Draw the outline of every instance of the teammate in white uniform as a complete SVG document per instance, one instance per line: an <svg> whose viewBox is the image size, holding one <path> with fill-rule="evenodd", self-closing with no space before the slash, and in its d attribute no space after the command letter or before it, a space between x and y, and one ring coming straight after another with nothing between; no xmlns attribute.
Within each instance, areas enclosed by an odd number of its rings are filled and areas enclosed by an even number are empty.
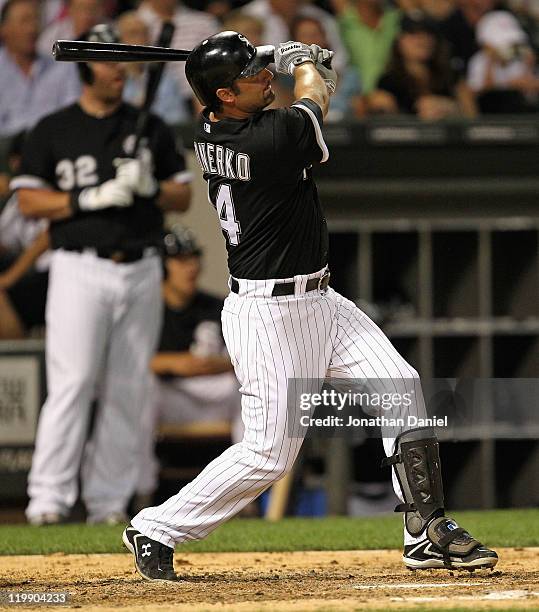
<svg viewBox="0 0 539 612"><path fill-rule="evenodd" d="M136 457L140 443L140 423L149 377L149 363L157 343L161 314L161 261L156 249L163 236L163 209L185 210L189 202L189 176L170 130L159 118L151 116L141 158L129 159L139 111L121 102L125 75L122 64L91 63L79 65L84 87L79 102L43 119L29 135L23 154L21 174L11 182L17 191L22 212L29 216L49 219L52 256L46 316L46 352L48 396L40 416L28 489L30 500L26 513L31 524L58 523L67 516L78 495L78 475L82 460L82 495L90 522L109 522L124 514L138 477ZM107 26L95 26L86 37L100 42L117 40ZM99 404L92 437L84 453L91 402L98 395Z"/></svg>
<svg viewBox="0 0 539 612"><path fill-rule="evenodd" d="M293 391L319 391L324 377L370 380L375 387L380 379L388 379L394 390L409 393L413 400L405 412L418 416L426 415L418 373L401 357L378 327L355 305L328 287L326 224L309 167L329 157L320 127L329 105L328 91L335 91L336 72L327 67L328 51L294 42L281 45L274 51L277 71L294 75L296 101L290 108L262 111L275 98L271 88L272 73L265 67L273 60L274 48L252 46L242 35L225 31L202 42L189 56L185 71L198 98L205 105L195 137L195 151L208 183L209 199L216 208L227 245L231 292L225 301L222 317L224 337L241 386L244 438L207 466L196 479L160 506L143 509L124 531L123 541L133 553L137 570L147 580L177 580L172 561L174 545L206 536L290 470L301 447L304 431L300 426L301 409L293 401ZM395 476L395 488L405 513L405 564L412 568L463 567L469 569L495 566L498 556L444 516L443 499L437 443L430 430L418 429L384 437L384 447Z"/></svg>

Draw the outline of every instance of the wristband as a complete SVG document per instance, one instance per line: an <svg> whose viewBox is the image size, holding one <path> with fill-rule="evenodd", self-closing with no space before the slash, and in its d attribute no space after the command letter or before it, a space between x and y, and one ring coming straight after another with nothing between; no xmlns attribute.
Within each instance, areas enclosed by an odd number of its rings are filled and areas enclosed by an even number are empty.
<svg viewBox="0 0 539 612"><path fill-rule="evenodd" d="M73 216L77 216L81 213L81 209L79 199L79 197L82 191L81 189L77 189L79 190L74 190L70 192L70 196L69 205Z"/></svg>
<svg viewBox="0 0 539 612"><path fill-rule="evenodd" d="M316 65L315 64L314 60L310 57L299 57L292 61L290 65L289 71L291 75L293 75L295 70L297 67L306 63L310 63L314 65Z"/></svg>

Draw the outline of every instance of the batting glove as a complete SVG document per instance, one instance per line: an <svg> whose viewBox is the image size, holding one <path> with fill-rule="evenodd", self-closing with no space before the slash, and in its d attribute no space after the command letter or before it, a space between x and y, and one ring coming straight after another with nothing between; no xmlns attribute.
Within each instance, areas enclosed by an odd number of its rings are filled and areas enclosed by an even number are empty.
<svg viewBox="0 0 539 612"><path fill-rule="evenodd" d="M331 95L335 93L337 86L338 76L335 70L331 67L327 67L323 64L317 64L316 67L317 70L323 79L326 85L329 94Z"/></svg>
<svg viewBox="0 0 539 612"><path fill-rule="evenodd" d="M275 48L274 55L275 66L278 73L293 75L295 68L299 65L309 62L314 64L314 60L312 56L311 48L309 46L299 42L293 41L289 41L285 43L282 43Z"/></svg>
<svg viewBox="0 0 539 612"><path fill-rule="evenodd" d="M322 77L326 85L328 91L330 95L334 93L336 89L338 78L336 71L332 67L332 59L335 52L322 48L317 45L310 45L311 54L314 59L316 69Z"/></svg>
<svg viewBox="0 0 539 612"><path fill-rule="evenodd" d="M133 193L128 187L116 179L112 179L94 187L88 187L79 191L73 192L71 198L71 206L74 211L94 211L111 207L127 207L133 204Z"/></svg>
<svg viewBox="0 0 539 612"><path fill-rule="evenodd" d="M330 68L331 62L335 52L323 48L315 44L310 45L311 52L311 56L315 64L323 64Z"/></svg>
<svg viewBox="0 0 539 612"><path fill-rule="evenodd" d="M150 160L139 158L133 159L125 158L123 159L115 159L114 162L117 167L116 178L138 196L145 198L152 198L156 196L159 191L159 183L154 176L152 170L152 165Z"/></svg>

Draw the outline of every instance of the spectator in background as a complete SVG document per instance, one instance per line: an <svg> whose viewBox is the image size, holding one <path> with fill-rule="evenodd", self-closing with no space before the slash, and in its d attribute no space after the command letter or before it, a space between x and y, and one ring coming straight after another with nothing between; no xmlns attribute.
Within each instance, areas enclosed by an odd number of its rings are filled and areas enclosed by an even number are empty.
<svg viewBox="0 0 539 612"><path fill-rule="evenodd" d="M48 26L53 22L63 17L65 13L65 0L41 0L40 4L41 30L42 30Z"/></svg>
<svg viewBox="0 0 539 612"><path fill-rule="evenodd" d="M171 64L165 64L165 68L160 81L152 107L152 111L170 125L188 121L190 117L190 111L180 94L179 87L176 80L171 76L169 70ZM144 103L149 72L145 63L128 63L126 67L127 79L124 89L124 101L139 107ZM116 23L122 43L146 45L150 44L148 27L136 11L129 11L121 14Z"/></svg>
<svg viewBox="0 0 539 612"><path fill-rule="evenodd" d="M38 43L38 51L44 55L50 55L53 44L56 40L65 39L71 40L77 39L85 32L95 25L102 22L105 17L105 9L103 0L67 0L65 15L60 19L53 22L41 33Z"/></svg>
<svg viewBox="0 0 539 612"><path fill-rule="evenodd" d="M0 216L0 339L15 339L24 337L30 329L45 326L45 307L47 291L50 254L46 254L48 247L47 221L42 219L26 219L19 211L17 193L12 193L2 210ZM23 132L16 135L11 141L7 156L9 176L14 176L19 172L25 136Z"/></svg>
<svg viewBox="0 0 539 612"><path fill-rule="evenodd" d="M241 9L244 13L257 17L264 23L264 31L262 44L270 44L275 46L292 38L291 29L294 20L299 17L311 17L319 21L323 25L330 47L335 53L333 65L338 72L342 72L347 62L347 57L336 22L332 15L312 4L306 3L302 0L252 0Z"/></svg>
<svg viewBox="0 0 539 612"><path fill-rule="evenodd" d="M208 0L205 4L203 10L209 14L212 15L219 20L223 21L232 10L235 3L229 0Z"/></svg>
<svg viewBox="0 0 539 612"><path fill-rule="evenodd" d="M259 46L263 45L264 29L264 21L261 19L245 12L241 10L233 10L223 19L223 29L235 31L242 34L255 46Z"/></svg>
<svg viewBox="0 0 539 612"><path fill-rule="evenodd" d="M358 75L356 71L349 67L345 67L343 71L339 76L339 80L336 92L332 96L330 109L326 118L327 121L338 120L353 115L354 111L353 106L358 103L361 91L361 87ZM330 43L327 38L323 25L320 21L312 17L302 16L298 16L291 25L291 39L308 45L315 44L323 48L331 49ZM293 87L290 91L290 97L286 105L290 105L293 101Z"/></svg>
<svg viewBox="0 0 539 612"><path fill-rule="evenodd" d="M203 12L192 10L176 0L142 0L138 10L139 15L148 26L152 43L157 40L164 21L171 21L176 26L171 46L180 49L191 49L203 40L221 29L219 22L213 17ZM198 102L194 96L185 76L185 62L174 62L168 67L169 73L176 79L183 102L197 111L201 108Z"/></svg>
<svg viewBox="0 0 539 612"><path fill-rule="evenodd" d="M401 13L398 9L386 8L384 0L331 0L334 9L337 14L341 35L349 55L351 65L357 70L362 86L363 92L367 94L374 90L380 77L384 71L390 56L393 43L398 33Z"/></svg>
<svg viewBox="0 0 539 612"><path fill-rule="evenodd" d="M536 53L539 52L539 0L507 0L508 7L518 19L521 25L528 35L532 46Z"/></svg>
<svg viewBox="0 0 539 612"><path fill-rule="evenodd" d="M80 88L75 70L72 65L54 62L53 57L46 57L39 54L36 46L39 33L39 5L33 0L7 0L0 13L0 36L3 46L0 50L0 137L6 137L33 126L41 117L76 100Z"/></svg>
<svg viewBox="0 0 539 612"><path fill-rule="evenodd" d="M222 337L220 321L223 299L199 290L198 281L201 270L201 250L191 231L176 224L165 237L165 259L166 277L163 285L164 315L159 348L151 363L151 368L155 376L149 402L150 409L146 414L141 458L141 468L137 493L143 497L151 496L157 488L158 464L154 454L154 434L159 422L187 425L194 422L226 421L232 424L232 437L235 442L241 440L243 429L241 421L241 399L238 383Z"/></svg>
<svg viewBox="0 0 539 612"><path fill-rule="evenodd" d="M26 218L19 211L16 193L10 192L10 196L2 209L0 216L0 270L5 268L29 246L42 231L48 227L47 221L42 219ZM12 137L7 155L9 178L19 174L23 148L26 136L24 131ZM49 267L43 264L43 268Z"/></svg>
<svg viewBox="0 0 539 612"><path fill-rule="evenodd" d="M450 56L453 69L457 71L464 76L466 73L469 60L478 50L475 30L478 22L486 13L494 9L497 4L497 0L457 0L457 7L441 24L441 32L450 45Z"/></svg>
<svg viewBox="0 0 539 612"><path fill-rule="evenodd" d="M450 116L464 114L472 117L474 113L473 97L463 81L459 81L450 66L446 43L438 34L436 24L422 13L412 13L403 17L401 24L401 32L394 44L388 69L379 81L377 90L370 95L368 101L368 109L370 113L400 113L415 114L420 118L426 120L435 120Z"/></svg>
<svg viewBox="0 0 539 612"><path fill-rule="evenodd" d="M25 337L30 330L38 327L42 332L45 325L45 312L48 284L48 264L49 234L46 228L28 245L9 267L0 272L0 339L19 339ZM46 268L42 265L46 260ZM2 224L7 220L3 219Z"/></svg>
<svg viewBox="0 0 539 612"><path fill-rule="evenodd" d="M420 0L418 8L428 14L433 19L440 21L444 20L452 13L455 8L455 0Z"/></svg>
<svg viewBox="0 0 539 612"><path fill-rule="evenodd" d="M396 3L403 12L410 12L420 10L427 14L428 16L437 21L444 19L455 9L455 0L397 0Z"/></svg>
<svg viewBox="0 0 539 612"><path fill-rule="evenodd" d="M506 113L533 112L538 111L539 77L536 71L536 56L529 43L528 36L520 26L518 21L511 13L504 11L494 11L484 16L477 25L477 41L482 48L471 58L468 69L468 83L477 96L481 111L485 113Z"/></svg>

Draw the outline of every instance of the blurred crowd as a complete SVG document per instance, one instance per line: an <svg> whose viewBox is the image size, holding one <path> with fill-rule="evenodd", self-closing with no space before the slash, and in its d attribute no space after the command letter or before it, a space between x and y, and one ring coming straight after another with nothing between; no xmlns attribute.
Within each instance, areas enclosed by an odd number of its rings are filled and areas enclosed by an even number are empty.
<svg viewBox="0 0 539 612"><path fill-rule="evenodd" d="M0 0L1 11L0 40L0 137L11 136L32 126L40 117L78 98L80 86L74 65L54 63L50 53L54 40L76 38L98 22L114 22L124 42L138 44L155 43L164 20L172 21L176 29L171 46L187 49L218 30L229 29L239 31L255 44L276 44L291 39L330 48L335 52L334 65L340 74L340 85L332 104L330 120L366 117L370 115L405 113L428 121L453 116L473 117L481 113L508 113L535 112L538 108L539 78L535 60L539 45L539 0L311 0L74 0ZM199 110L186 81L183 62L168 64L153 110L171 124L189 121ZM130 103L141 104L146 74L143 65L130 65L125 97ZM278 76L276 105L288 104L293 96L291 81Z"/></svg>
<svg viewBox="0 0 539 612"><path fill-rule="evenodd" d="M535 62L539 45L539 0L310 0L41 0L0 0L0 138L10 142L6 166L0 170L0 338L24 337L32 329L43 325L48 263L45 221L22 218L15 197L9 190L10 177L17 174L24 136L42 117L78 100L82 86L75 64L54 61L50 50L57 39L76 39L98 23L113 24L122 42L133 44L155 44L165 20L174 23L172 47L188 49L213 33L225 29L240 31L256 45L274 44L291 39L332 49L335 53L333 63L339 74L339 86L332 100L329 121L374 116L414 115L426 122L455 116L474 117L483 113L509 113L536 112L539 108L539 73ZM201 109L185 78L185 62L167 63L152 109L169 125L190 122ZM137 107L143 104L148 74L144 64L122 64L125 74L124 99ZM293 99L292 78L275 75L276 106L289 105Z"/></svg>

